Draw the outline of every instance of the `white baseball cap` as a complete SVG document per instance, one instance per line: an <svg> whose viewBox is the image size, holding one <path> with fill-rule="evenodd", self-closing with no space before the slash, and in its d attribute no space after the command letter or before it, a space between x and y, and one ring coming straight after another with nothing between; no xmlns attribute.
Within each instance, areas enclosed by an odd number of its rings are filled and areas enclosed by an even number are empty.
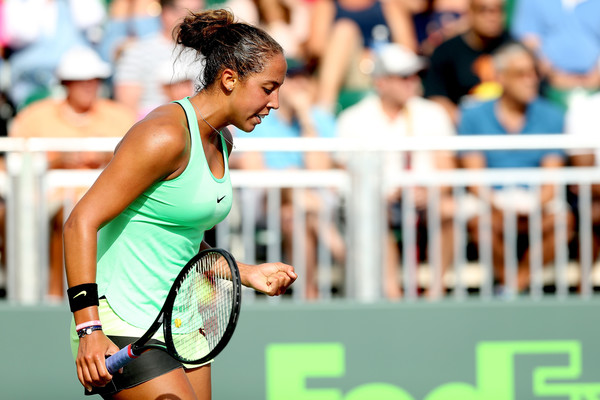
<svg viewBox="0 0 600 400"><path fill-rule="evenodd" d="M111 74L111 66L102 60L98 54L92 48L83 46L79 46L69 49L61 58L56 73L58 79L66 81L79 81L95 79L107 79Z"/></svg>
<svg viewBox="0 0 600 400"><path fill-rule="evenodd" d="M389 43L383 45L375 51L375 55L373 71L373 76L382 76L391 75L410 76L415 74L424 69L426 65L424 58L419 56L409 49L401 45L393 43Z"/></svg>
<svg viewBox="0 0 600 400"><path fill-rule="evenodd" d="M158 81L162 84L167 85L189 80L194 81L196 77L196 73L189 66L178 60L165 60L158 67L156 72Z"/></svg>
<svg viewBox="0 0 600 400"><path fill-rule="evenodd" d="M198 56L197 52L190 48L184 48L178 47L177 50L173 51L169 58L161 61L155 72L157 81L162 84L167 85L190 80L195 82L199 75L203 67L202 64L203 58Z"/></svg>

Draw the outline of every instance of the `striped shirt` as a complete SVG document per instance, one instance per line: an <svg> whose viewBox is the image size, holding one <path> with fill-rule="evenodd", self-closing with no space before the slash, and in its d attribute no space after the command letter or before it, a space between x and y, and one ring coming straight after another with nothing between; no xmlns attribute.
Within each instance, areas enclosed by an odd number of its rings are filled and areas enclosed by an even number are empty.
<svg viewBox="0 0 600 400"><path fill-rule="evenodd" d="M179 49L174 42L168 39L160 32L143 38L139 39L126 48L121 57L117 59L114 81L114 86L127 85L138 85L142 87L142 91L137 110L140 117L144 116L153 109L170 101L163 90L158 72L165 61L174 60L179 56ZM190 68L197 70L196 77L200 72L199 64L192 62L194 53L186 52L182 54Z"/></svg>

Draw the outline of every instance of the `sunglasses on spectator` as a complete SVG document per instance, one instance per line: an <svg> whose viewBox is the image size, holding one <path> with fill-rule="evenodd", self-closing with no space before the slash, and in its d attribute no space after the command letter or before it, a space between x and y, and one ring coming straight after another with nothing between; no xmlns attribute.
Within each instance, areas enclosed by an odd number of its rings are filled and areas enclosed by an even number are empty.
<svg viewBox="0 0 600 400"><path fill-rule="evenodd" d="M474 5L472 8L473 12L479 14L489 14L487 13L499 14L497 13L503 14L504 12L504 7L501 5L496 6L478 5Z"/></svg>
<svg viewBox="0 0 600 400"><path fill-rule="evenodd" d="M506 75L512 78L523 79L523 78L538 77L537 71L535 69L531 69L527 68L529 69L506 69L505 72Z"/></svg>
<svg viewBox="0 0 600 400"><path fill-rule="evenodd" d="M418 76L418 74L414 73L416 74L405 74L407 75L401 74L392 74L382 75L389 78L396 78L404 80L409 80Z"/></svg>

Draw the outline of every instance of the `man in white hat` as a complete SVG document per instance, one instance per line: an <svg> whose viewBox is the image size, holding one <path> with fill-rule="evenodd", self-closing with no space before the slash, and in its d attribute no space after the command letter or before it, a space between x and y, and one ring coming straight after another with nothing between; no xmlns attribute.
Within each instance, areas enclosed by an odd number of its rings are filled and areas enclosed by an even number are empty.
<svg viewBox="0 0 600 400"><path fill-rule="evenodd" d="M126 107L112 100L100 97L101 80L110 77L111 71L110 66L101 60L93 49L86 47L74 47L63 55L56 71L57 77L61 82L65 90L65 98L47 98L35 102L18 112L9 130L9 136L26 138L39 137L49 138L106 137L122 137L135 122L135 114ZM49 296L59 298L63 295L62 238L62 204L64 200L64 193L57 192L51 194L50 205L53 229L51 236L50 256L51 262ZM48 152L48 165L49 169L64 168L101 168L107 163L111 155L106 153L87 152L83 153L68 153Z"/></svg>
<svg viewBox="0 0 600 400"><path fill-rule="evenodd" d="M196 72L190 68L180 59L172 56L171 59L163 60L157 69L155 74L163 93L166 97L167 101L175 101L194 94L194 90L197 76Z"/></svg>
<svg viewBox="0 0 600 400"><path fill-rule="evenodd" d="M375 94L369 96L340 113L338 120L338 133L339 137L359 138L369 141L385 142L399 137L418 136L450 136L455 134L454 126L445 110L437 104L421 97L421 82L418 74L425 66L424 60L409 50L397 44L389 44L382 47L375 56L373 75ZM400 188L387 193L389 217L389 233L386 245L386 258L384 278L384 294L391 299L398 298L403 294L397 279L400 262L400 254L397 236L401 234L401 196L402 192ZM389 153L384 158L383 173L393 175L406 168L422 171L445 168L455 168L454 154L443 152L430 153L426 152L414 152L405 154ZM435 233L441 241L442 267L447 269L453 257L452 224L453 201L448 187L440 193L440 208L441 226L437 232L429 232L429 241ZM427 194L425 188L415 188L414 196L420 228L426 228L426 216ZM430 294L438 294L440 290L434 290ZM339 160L345 162L350 160Z"/></svg>

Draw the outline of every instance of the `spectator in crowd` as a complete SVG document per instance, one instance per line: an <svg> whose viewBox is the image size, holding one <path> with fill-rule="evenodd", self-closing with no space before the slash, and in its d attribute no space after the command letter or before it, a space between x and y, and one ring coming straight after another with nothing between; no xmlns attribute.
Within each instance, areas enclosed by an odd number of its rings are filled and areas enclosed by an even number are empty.
<svg viewBox="0 0 600 400"><path fill-rule="evenodd" d="M60 62L55 74L66 90L65 98L49 98L35 102L17 113L9 132L10 136L27 138L36 137L54 137L67 138L90 137L118 137L123 135L135 121L135 114L122 105L111 100L100 97L101 80L109 77L111 72L110 65L101 60L97 53L89 47L75 47L65 53ZM62 235L63 215L63 203L68 193L61 191L57 191L49 194L49 213L51 220L50 257L50 269L48 294L50 298L61 298L64 292L63 283ZM101 168L110 160L110 154L97 152L63 153L48 153L48 169L66 169Z"/></svg>
<svg viewBox="0 0 600 400"><path fill-rule="evenodd" d="M51 95L52 91L60 86L56 79L54 72L61 58L68 49L75 45L94 44L98 39L106 13L102 0L77 1L73 0L11 0L4 3L3 19L0 23L3 28L7 46L12 52L8 60L10 66L11 84L9 94L11 100L19 110L31 102Z"/></svg>
<svg viewBox="0 0 600 400"><path fill-rule="evenodd" d="M577 96L573 98L566 115L566 133L575 137L597 135L600 129L600 118L597 111L600 110L600 92L590 96ZM592 236L592 262L597 261L600 254L600 184L593 184L591 187L591 214ZM593 150L587 149L582 149L569 151L570 164L577 167L583 167L600 166L600 147ZM578 195L579 193L578 186L575 185L570 189L574 195L571 203L578 223L590 223L579 219L579 213Z"/></svg>
<svg viewBox="0 0 600 400"><path fill-rule="evenodd" d="M275 110L257 126L252 133L251 138L302 137L333 137L335 133L335 120L332 114L325 112L314 105L315 81L302 61L288 59L288 70L285 83L280 90L279 109ZM317 254L318 240L324 240L336 261L343 261L345 253L345 244L334 222L330 223L327 232L321 232L318 219L320 210L324 207L334 207L337 202L334 193L328 193L324 198L318 191L306 190L302 205L306 213L305 251L306 267L306 297L311 300L318 298L317 265ZM236 155L238 168L247 169L269 169L273 170L296 169L325 170L332 167L332 161L328 154L323 152L309 152L305 154L290 152L270 152L260 153L249 152ZM294 224L292 191L285 188L282 192L281 219L283 246L285 257L289 258L293 257L293 238L295 233Z"/></svg>
<svg viewBox="0 0 600 400"><path fill-rule="evenodd" d="M600 1L593 0L518 0L515 7L514 21L511 30L515 38L521 41L536 53L541 62L540 69L547 84L542 92L544 96L566 108L571 93L578 88L591 92L597 91L600 87L600 70L598 66L600 59L600 25L598 21L600 14Z"/></svg>
<svg viewBox="0 0 600 400"><path fill-rule="evenodd" d="M0 137L7 137L8 122L14 115L14 108L7 97L6 92L8 88L8 84L7 80L1 78L6 76L6 70L7 66L6 61L7 55L6 47L7 41L5 35L3 24L0 28ZM5 283L6 277L5 242L6 242L5 219L6 215L5 196L5 188L0 188L0 298L5 297L6 293ZM4 3L0 1L0 21L4 21ZM4 159L2 155L0 158L0 171L4 171Z"/></svg>
<svg viewBox="0 0 600 400"><path fill-rule="evenodd" d="M298 59L306 59L307 55L305 45L309 35L310 21L310 3L305 0L256 0L259 18L258 25L262 26L268 32L282 45L287 57Z"/></svg>
<svg viewBox="0 0 600 400"><path fill-rule="evenodd" d="M113 80L115 100L127 106L141 118L154 108L167 101L155 72L165 60L171 60L173 55L179 53L172 34L177 23L191 11L200 11L204 5L203 0L160 0L161 12L160 16L161 28L159 32L138 39L125 48L121 56L116 63L116 68ZM190 69L194 70L192 52L185 52L182 56L190 63Z"/></svg>
<svg viewBox="0 0 600 400"><path fill-rule="evenodd" d="M415 45L411 17L400 1L362 0L317 0L312 9L310 33L307 43L308 58L316 60L318 68L318 105L331 112L338 112L372 89L372 84L369 78L369 69L372 64L372 51L379 43L391 41L409 47Z"/></svg>
<svg viewBox="0 0 600 400"><path fill-rule="evenodd" d="M158 0L111 0L108 6L108 17L105 23L102 38L98 46L99 55L105 60L113 65L123 49L131 41L159 32L161 27L158 16L160 13L160 5Z"/></svg>
<svg viewBox="0 0 600 400"><path fill-rule="evenodd" d="M509 37L505 29L505 17L504 0L471 0L467 15L469 26L467 31L440 44L433 52L424 83L425 96L441 104L448 112L454 122L458 121L458 108L462 101L472 96L481 98L496 97L499 93L499 86L494 80L493 71L490 54L501 45L507 42Z"/></svg>
<svg viewBox="0 0 600 400"><path fill-rule="evenodd" d="M373 75L376 94L371 95L340 113L338 120L338 135L341 137L366 139L370 141L384 141L402 137L451 136L455 134L454 126L443 108L437 104L419 96L420 80L418 74L425 66L424 60L411 51L397 44L388 44L383 47L375 59ZM385 283L384 292L389 299L396 299L402 296L402 290L397 280L400 261L398 237L401 231L402 190L394 190L387 194L389 221L389 229L386 244ZM386 156L383 167L383 173L393 175L406 168L421 172L439 169L450 169L455 167L455 156L448 152L416 152L409 157L393 154ZM441 225L439 231L429 235L437 235L441 243L442 267L444 271L449 267L453 257L452 215L454 206L450 188L441 188L439 213ZM427 192L425 188L414 187L414 196L420 227L426 226L427 212ZM347 165L348 159L340 159L342 163ZM440 290L431 290L430 294L437 294Z"/></svg>
<svg viewBox="0 0 600 400"><path fill-rule="evenodd" d="M157 70L157 79L161 86L162 90L168 101L175 101L194 94L194 87L196 78L196 74L181 62L179 58L176 58L168 60L164 60Z"/></svg>
<svg viewBox="0 0 600 400"><path fill-rule="evenodd" d="M6 29L3 23L4 19L4 3L0 2L0 29L0 137L4 137L7 136L8 123L14 115L15 111L13 102L9 98L8 93L11 83L9 76L9 66L7 60L10 53L10 49L8 46L8 41Z"/></svg>
<svg viewBox="0 0 600 400"><path fill-rule="evenodd" d="M432 53L434 49L444 41L464 32L468 29L468 22L466 16L470 0L403 0L406 4L408 10L413 16L415 41L417 42L417 53L429 57Z"/></svg>
<svg viewBox="0 0 600 400"><path fill-rule="evenodd" d="M498 80L504 92L499 99L463 107L458 131L459 135L514 135L559 134L564 133L564 114L558 107L539 96L539 79L534 55L519 43L510 43L498 50L494 57L494 65ZM567 211L567 236L571 238L573 231L573 217L567 208L566 199L558 198L553 185L542 185L539 199L529 187L494 187L489 198L482 198L485 194L479 186L470 188L480 202L489 202L492 211L491 220L492 237L491 242L495 277L501 290L513 290L505 287L505 273L503 217L506 212L513 212L516 216L517 235L519 239L518 254L517 290L522 291L528 288L530 281L530 251L541 252L543 265L555 259L555 218L560 211ZM462 166L471 169L496 168L559 168L565 165L565 152L558 150L492 150L462 153L460 159ZM532 249L528 243L529 215L535 209L541 210L542 249ZM473 239L477 244L479 239L477 216L468 223L473 233Z"/></svg>
<svg viewBox="0 0 600 400"><path fill-rule="evenodd" d="M8 58L9 58L11 51L8 45L8 40L4 15L5 11L5 4L0 1L0 137L7 137L8 125L15 113L15 107L8 94L12 83L10 78ZM3 170L3 154L0 152L0 170ZM4 195L0 190L0 196Z"/></svg>

